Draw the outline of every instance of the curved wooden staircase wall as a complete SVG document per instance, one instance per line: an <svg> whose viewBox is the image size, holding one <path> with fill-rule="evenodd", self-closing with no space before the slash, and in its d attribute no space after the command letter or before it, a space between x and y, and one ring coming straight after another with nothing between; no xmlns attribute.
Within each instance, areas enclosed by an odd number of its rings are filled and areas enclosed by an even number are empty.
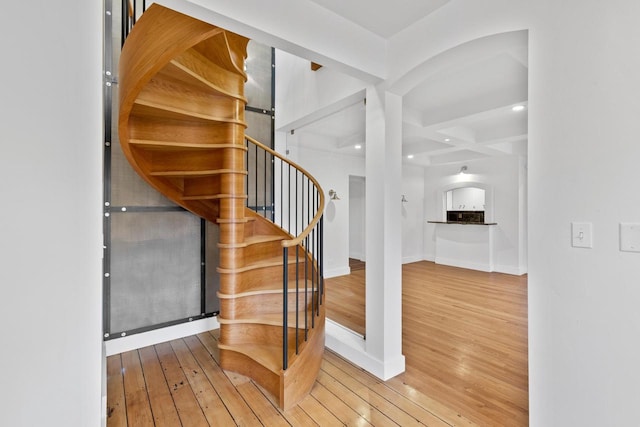
<svg viewBox="0 0 640 427"><path fill-rule="evenodd" d="M134 169L153 187L182 207L219 226L220 272L220 363L223 368L247 375L274 395L283 409L293 406L309 392L318 374L324 349L324 299L321 256L322 211L324 195L316 180L300 167L289 162L277 153L245 135L244 63L248 39L158 5L154 3L138 20L126 41L120 59L119 82L120 97L119 132L122 149ZM279 226L246 207L247 152L249 148L271 156L275 174L278 168L281 191L291 190L291 181L295 179L295 190L280 197L282 212ZM289 223L293 214L299 235L291 235L284 227L285 204ZM306 208L292 205L299 195L298 181L302 188L302 199L312 200Z"/></svg>

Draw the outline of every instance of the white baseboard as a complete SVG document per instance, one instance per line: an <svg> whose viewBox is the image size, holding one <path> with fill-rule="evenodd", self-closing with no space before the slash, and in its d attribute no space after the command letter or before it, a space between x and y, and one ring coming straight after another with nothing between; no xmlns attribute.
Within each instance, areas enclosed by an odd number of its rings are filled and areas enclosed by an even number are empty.
<svg viewBox="0 0 640 427"><path fill-rule="evenodd" d="M420 255L415 255L413 256L403 257L402 260L402 264L414 263L415 262L423 261L425 259Z"/></svg>
<svg viewBox="0 0 640 427"><path fill-rule="evenodd" d="M349 256L349 258L356 259L356 260L365 261L365 257L364 253L350 253Z"/></svg>
<svg viewBox="0 0 640 427"><path fill-rule="evenodd" d="M353 363L369 372L384 381L385 381L405 371L405 359L404 355L400 355L392 360L386 361L382 361L372 356L366 352L366 344L363 336L336 323L330 319L326 319L325 334L325 346Z"/></svg>
<svg viewBox="0 0 640 427"><path fill-rule="evenodd" d="M350 267L348 265L346 266L339 267L333 268L325 268L324 271L324 278L330 278L339 276L348 275L351 273Z"/></svg>
<svg viewBox="0 0 640 427"><path fill-rule="evenodd" d="M115 339L104 342L105 348L106 356L117 354L184 337L220 328L217 317L210 317L172 326Z"/></svg>
<svg viewBox="0 0 640 427"><path fill-rule="evenodd" d="M430 254L426 253L422 255L422 259L426 261L435 262L435 258L436 258L435 254Z"/></svg>
<svg viewBox="0 0 640 427"><path fill-rule="evenodd" d="M525 268L514 266L506 266L496 265L494 269L494 271L506 274L521 276L527 273L527 269Z"/></svg>
<svg viewBox="0 0 640 427"><path fill-rule="evenodd" d="M495 271L489 264L481 263L477 263L440 257L436 256L435 263L445 265L456 267L463 268L488 272Z"/></svg>

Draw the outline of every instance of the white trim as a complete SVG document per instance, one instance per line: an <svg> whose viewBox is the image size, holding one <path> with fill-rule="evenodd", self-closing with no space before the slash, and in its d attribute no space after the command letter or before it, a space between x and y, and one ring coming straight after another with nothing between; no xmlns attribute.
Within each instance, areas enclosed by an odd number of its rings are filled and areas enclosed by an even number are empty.
<svg viewBox="0 0 640 427"><path fill-rule="evenodd" d="M414 256L410 256L404 257L402 259L402 263L405 264L417 262L425 260L424 259L424 257L420 255L412 255Z"/></svg>
<svg viewBox="0 0 640 427"><path fill-rule="evenodd" d="M324 278L330 278L339 276L348 275L351 273L351 272L349 265L345 266L334 268L329 269L325 268L323 274Z"/></svg>
<svg viewBox="0 0 640 427"><path fill-rule="evenodd" d="M506 274L521 276L527 273L527 269L522 267L514 266L513 266L498 265L494 267L494 271Z"/></svg>
<svg viewBox="0 0 640 427"><path fill-rule="evenodd" d="M425 261L435 262L435 258L436 258L435 254L424 253L422 256Z"/></svg>
<svg viewBox="0 0 640 427"><path fill-rule="evenodd" d="M364 253L360 252L354 252L349 254L349 258L355 259L361 261L366 261Z"/></svg>
<svg viewBox="0 0 640 427"><path fill-rule="evenodd" d="M216 317L211 317L168 327L146 332L111 340L105 342L105 346L106 356L117 354L180 338L185 337L212 330L219 329L220 326Z"/></svg>
<svg viewBox="0 0 640 427"><path fill-rule="evenodd" d="M462 260L458 260L441 257L436 256L435 261L438 264L446 265L456 267L477 270L487 272L491 272L495 270L488 264L484 263L478 263L470 262Z"/></svg>
<svg viewBox="0 0 640 427"><path fill-rule="evenodd" d="M383 362L378 359L373 357L366 352L366 342L363 336L334 322L330 319L326 319L325 334L325 346L353 363L369 372L384 381L385 381L405 371L405 358L403 354L391 361Z"/></svg>

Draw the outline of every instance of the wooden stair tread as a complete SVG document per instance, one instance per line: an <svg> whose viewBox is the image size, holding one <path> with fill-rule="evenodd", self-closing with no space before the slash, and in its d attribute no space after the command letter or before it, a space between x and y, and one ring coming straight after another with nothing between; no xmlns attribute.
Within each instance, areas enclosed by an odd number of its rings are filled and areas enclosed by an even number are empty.
<svg viewBox="0 0 640 427"><path fill-rule="evenodd" d="M236 224L243 223L243 224L252 222L256 221L256 217L245 217L243 218L220 218L216 219L216 223L221 224Z"/></svg>
<svg viewBox="0 0 640 427"><path fill-rule="evenodd" d="M260 314L259 316L251 317L247 316L234 319L228 319L222 318L219 314L218 321L221 325L226 324L253 324L275 326L283 327L283 317L282 313L272 313L270 314ZM313 315L311 312L311 303L306 310L303 306L298 312L298 329L303 330L304 328L305 312L308 316L307 329L311 329L311 316ZM287 316L288 320L288 328L296 328L296 311L289 311Z"/></svg>
<svg viewBox="0 0 640 427"><path fill-rule="evenodd" d="M231 269L223 268L218 267L217 271L220 273L239 273L252 270L263 268L278 266L282 266L282 256L278 256L265 259L240 268L235 269ZM288 261L288 265L295 264L296 260L295 257L289 256ZM299 259L303 261L302 257Z"/></svg>
<svg viewBox="0 0 640 427"><path fill-rule="evenodd" d="M286 239L286 237L281 235L256 235L245 238L245 242L231 244L227 244L219 243L218 246L220 248L242 248L257 244L271 242L280 241Z"/></svg>
<svg viewBox="0 0 640 427"><path fill-rule="evenodd" d="M189 49L182 54L171 61L170 63L175 69L180 71L195 81L209 89L224 95L240 99L246 102L246 99L233 91L229 84L227 76L230 71L209 60L194 49ZM242 75L237 76L244 80Z"/></svg>
<svg viewBox="0 0 640 427"><path fill-rule="evenodd" d="M238 124L240 125L247 126L244 121L227 117L215 116L191 111L155 102L145 100L137 98L134 103L135 107L133 114L151 117L173 119L210 122Z"/></svg>
<svg viewBox="0 0 640 427"><path fill-rule="evenodd" d="M232 35L225 32L216 37L212 37L195 46L192 48L206 57L214 59L218 66L235 74L242 76L245 81L247 77L246 73L241 65L236 64L240 58L238 58L230 48L230 41L229 36ZM244 48L246 55L246 45Z"/></svg>
<svg viewBox="0 0 640 427"><path fill-rule="evenodd" d="M211 111L213 115L221 115L228 118L238 118L237 113L238 104L246 105L246 99L242 96L230 96L226 93L221 93L199 84L188 84L183 80L184 72L179 69L175 72L175 66L169 63L150 80L146 83L142 91L138 94L137 99L143 102L174 106L192 112L206 114ZM237 76L238 81L242 81L241 77ZM237 86L236 90L241 89Z"/></svg>
<svg viewBox="0 0 640 427"><path fill-rule="evenodd" d="M255 286L246 291L233 294L226 294L218 291L217 296L221 299L226 299L239 298L258 295L282 294L283 290L282 281L277 281L275 282L271 282L261 283L260 286ZM318 290L318 283L311 280L307 278L307 292L310 297L313 292ZM296 292L295 280L290 280L288 292L290 294L295 294ZM305 292L304 279L298 281L298 291L302 294Z"/></svg>
<svg viewBox="0 0 640 427"><path fill-rule="evenodd" d="M220 343L218 343L218 348L222 350L228 350L243 354L252 359L275 374L279 375L282 370L283 355L281 346L273 345L263 345L241 344L228 345Z"/></svg>
<svg viewBox="0 0 640 427"><path fill-rule="evenodd" d="M206 150L231 149L237 149L247 151L248 149L245 145L233 144L202 143L200 143L177 141L163 141L153 140L131 139L128 143L134 146L153 149L183 150L187 149Z"/></svg>
<svg viewBox="0 0 640 427"><path fill-rule="evenodd" d="M181 199L185 201L192 200L207 200L230 199L246 199L247 195L220 194L207 194L205 195L194 195L182 196Z"/></svg>
<svg viewBox="0 0 640 427"><path fill-rule="evenodd" d="M182 170L160 171L150 172L150 176L177 177L202 177L219 175L224 174L237 174L248 175L247 171L240 170L224 169L213 169L209 170Z"/></svg>
<svg viewBox="0 0 640 427"><path fill-rule="evenodd" d="M253 235L255 236L246 237L245 242L249 244L254 244L266 242L277 241L283 240L287 237L280 235Z"/></svg>

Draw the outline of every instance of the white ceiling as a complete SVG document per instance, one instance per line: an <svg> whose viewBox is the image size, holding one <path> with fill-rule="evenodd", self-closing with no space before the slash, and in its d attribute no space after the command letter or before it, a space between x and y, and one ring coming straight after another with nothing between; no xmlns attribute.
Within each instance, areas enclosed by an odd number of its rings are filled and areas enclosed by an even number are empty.
<svg viewBox="0 0 640 427"><path fill-rule="evenodd" d="M386 0L310 0L315 3L380 36L384 38L388 38L421 19L447 3L450 0L396 0L392 1Z"/></svg>
<svg viewBox="0 0 640 427"><path fill-rule="evenodd" d="M403 162L424 165L465 162L475 159L511 154L527 155L527 109L517 112L511 111L514 105L526 105L528 92L527 81L528 72L526 35L516 33L508 40L502 35L491 40L451 51L438 61L437 67L425 70L424 78L403 96ZM404 0L400 2L357 0L350 1L334 0L312 0L317 3L374 32L386 37L417 21L447 2L442 0ZM363 100L359 100L309 124L296 129L301 145L311 148L363 156L365 152L365 108ZM356 144L363 148L356 149Z"/></svg>

